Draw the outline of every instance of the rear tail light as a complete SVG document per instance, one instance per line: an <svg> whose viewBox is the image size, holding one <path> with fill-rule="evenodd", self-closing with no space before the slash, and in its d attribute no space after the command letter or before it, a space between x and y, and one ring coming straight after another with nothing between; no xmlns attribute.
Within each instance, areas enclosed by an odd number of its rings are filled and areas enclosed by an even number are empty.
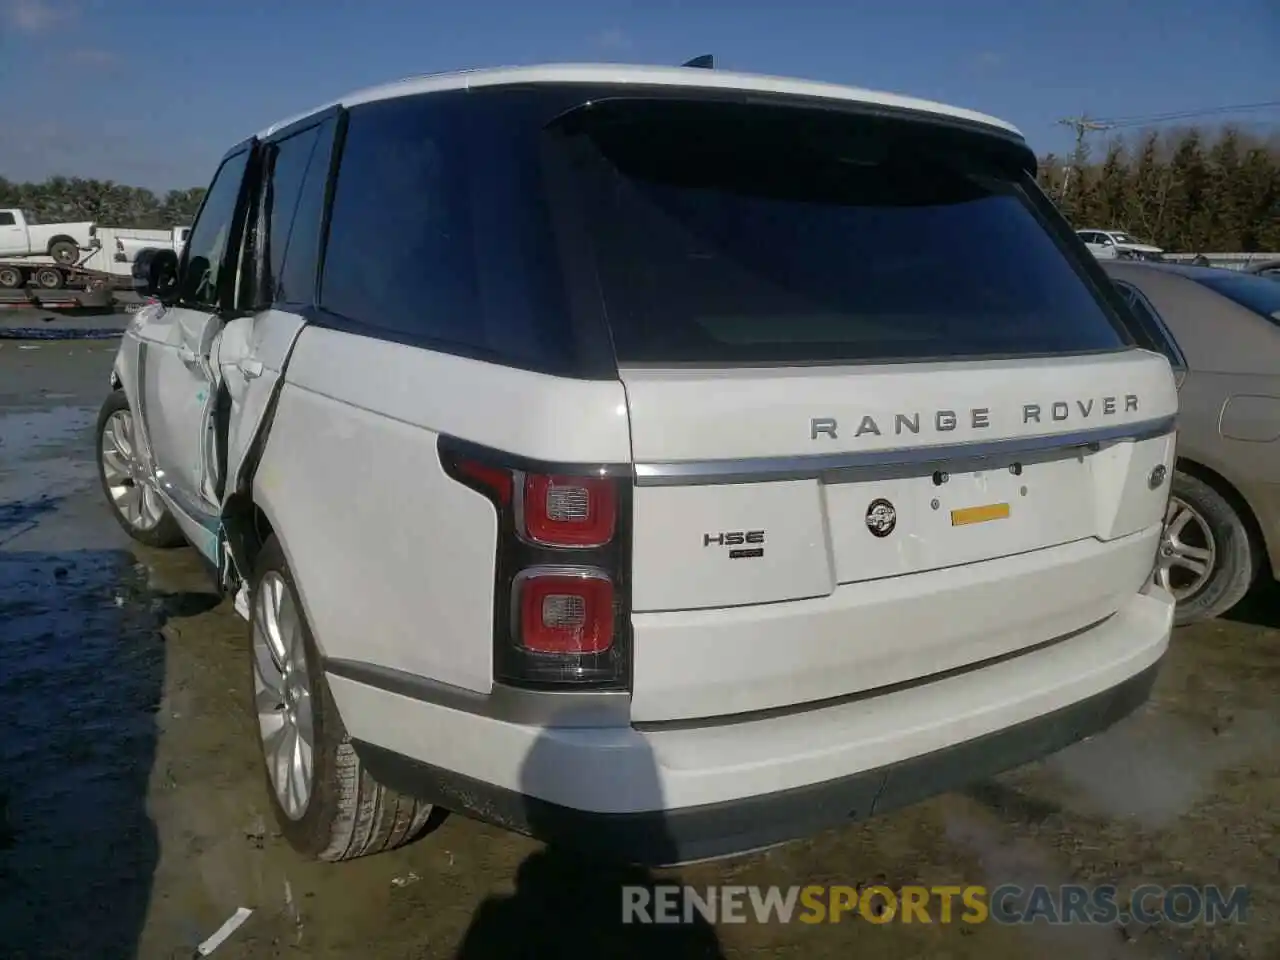
<svg viewBox="0 0 1280 960"><path fill-rule="evenodd" d="M516 575L514 584L512 638L524 650L534 654L561 656L596 655L606 653L612 645L614 630L614 590L612 580L605 572L579 568L528 568Z"/></svg>
<svg viewBox="0 0 1280 960"><path fill-rule="evenodd" d="M629 532L630 482L628 469L610 465L547 469L442 436L439 455L447 475L484 495L495 507L498 522L494 601L494 680L505 684L540 687L609 689L629 687L631 663L629 617Z"/></svg>
<svg viewBox="0 0 1280 960"><path fill-rule="evenodd" d="M553 475L526 474L523 478L521 499L517 513L518 532L531 542L548 546L568 548L584 548L604 546L612 539L616 523L617 506L614 480Z"/></svg>

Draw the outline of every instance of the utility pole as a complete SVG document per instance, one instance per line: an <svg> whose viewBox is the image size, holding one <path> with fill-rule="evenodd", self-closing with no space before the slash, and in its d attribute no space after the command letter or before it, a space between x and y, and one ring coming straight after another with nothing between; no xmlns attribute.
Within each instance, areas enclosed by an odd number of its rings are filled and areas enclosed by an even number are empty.
<svg viewBox="0 0 1280 960"><path fill-rule="evenodd" d="M1086 137L1089 133L1105 131L1112 128L1112 124L1094 120L1085 115L1076 117L1062 118L1056 122L1061 125L1073 128L1076 136L1076 145L1072 157L1072 163L1068 166L1064 179L1062 195L1065 201L1071 180L1071 173L1074 168L1078 173L1082 168L1087 155Z"/></svg>

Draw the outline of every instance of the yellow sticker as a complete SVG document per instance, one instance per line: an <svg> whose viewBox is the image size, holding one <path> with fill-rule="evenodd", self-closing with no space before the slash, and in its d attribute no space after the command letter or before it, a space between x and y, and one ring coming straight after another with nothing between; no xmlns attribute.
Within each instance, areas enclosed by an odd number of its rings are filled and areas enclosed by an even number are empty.
<svg viewBox="0 0 1280 960"><path fill-rule="evenodd" d="M972 524L1007 518L1010 516L1010 507L1008 503L998 503L953 510L951 512L951 526L956 526Z"/></svg>

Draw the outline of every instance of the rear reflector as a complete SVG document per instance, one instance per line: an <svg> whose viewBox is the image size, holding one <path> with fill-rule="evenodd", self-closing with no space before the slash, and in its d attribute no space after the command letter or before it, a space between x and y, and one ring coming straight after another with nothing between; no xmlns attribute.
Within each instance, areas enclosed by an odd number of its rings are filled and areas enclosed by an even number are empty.
<svg viewBox="0 0 1280 960"><path fill-rule="evenodd" d="M500 507L511 504L513 485L512 472L508 469L493 466L470 460L459 458L454 465L458 473L485 489L496 501Z"/></svg>
<svg viewBox="0 0 1280 960"><path fill-rule="evenodd" d="M517 576L514 586L515 631L518 645L530 653L549 655L590 655L606 652L613 643L614 593L612 581L602 572L565 569L552 572L531 568Z"/></svg>

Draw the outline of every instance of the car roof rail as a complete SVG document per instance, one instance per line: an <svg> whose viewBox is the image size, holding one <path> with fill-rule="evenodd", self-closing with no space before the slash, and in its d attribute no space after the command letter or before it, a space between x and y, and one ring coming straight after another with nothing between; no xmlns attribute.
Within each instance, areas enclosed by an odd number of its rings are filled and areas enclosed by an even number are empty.
<svg viewBox="0 0 1280 960"><path fill-rule="evenodd" d="M692 58L681 65L685 67L709 69L714 69L714 58L712 54L705 54Z"/></svg>

